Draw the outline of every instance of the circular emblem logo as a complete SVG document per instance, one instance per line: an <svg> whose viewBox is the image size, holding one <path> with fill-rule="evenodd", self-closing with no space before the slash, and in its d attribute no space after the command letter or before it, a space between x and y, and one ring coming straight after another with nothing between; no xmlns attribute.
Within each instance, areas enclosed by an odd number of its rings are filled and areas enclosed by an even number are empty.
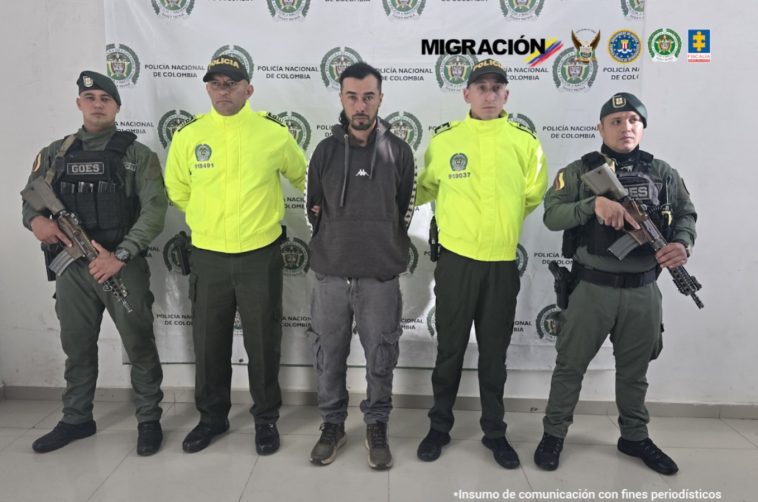
<svg viewBox="0 0 758 502"><path fill-rule="evenodd" d="M401 111L389 114L385 119L391 125L391 132L408 143L415 151L418 147L422 137L422 127L420 122L413 114Z"/></svg>
<svg viewBox="0 0 758 502"><path fill-rule="evenodd" d="M624 16L629 19L642 19L644 16L644 12L645 0L621 0L621 5Z"/></svg>
<svg viewBox="0 0 758 502"><path fill-rule="evenodd" d="M676 61L680 53L682 46L681 38L676 31L666 28L662 28L653 32L648 39L648 49L653 60L657 62L672 62Z"/></svg>
<svg viewBox="0 0 758 502"><path fill-rule="evenodd" d="M424 9L426 0L383 0L383 5L386 15L398 18L410 18L416 16L420 16Z"/></svg>
<svg viewBox="0 0 758 502"><path fill-rule="evenodd" d="M555 342L559 332L559 318L561 311L554 303L542 309L539 313L536 320L537 332L540 339L552 342Z"/></svg>
<svg viewBox="0 0 758 502"><path fill-rule="evenodd" d="M268 8L271 16L283 20L292 20L306 17L310 4L310 0L267 0Z"/></svg>
<svg viewBox="0 0 758 502"><path fill-rule="evenodd" d="M308 245L303 241L297 238L289 238L280 245L283 262L283 274L291 276L306 274L309 268L310 255Z"/></svg>
<svg viewBox="0 0 758 502"><path fill-rule="evenodd" d="M311 137L311 130L308 121L301 115L295 112L282 112L276 116L284 122L292 136L303 150L306 150L309 144Z"/></svg>
<svg viewBox="0 0 758 502"><path fill-rule="evenodd" d="M553 64L553 76L554 82L557 88L568 91L586 91L593 85L598 71L598 64L596 60L592 60L589 62L582 62L577 59L576 49L570 48L560 52Z"/></svg>
<svg viewBox="0 0 758 502"><path fill-rule="evenodd" d="M509 19L518 20L523 20L536 18L541 12L544 6L544 0L500 0L500 5L504 16Z"/></svg>
<svg viewBox="0 0 758 502"><path fill-rule="evenodd" d="M413 274L417 266L419 258L419 254L418 250L411 241L409 248L409 253L408 262L405 274Z"/></svg>
<svg viewBox="0 0 758 502"><path fill-rule="evenodd" d="M452 170L457 172L466 169L468 161L467 156L463 153L456 153L451 157L450 161L450 165Z"/></svg>
<svg viewBox="0 0 758 502"><path fill-rule="evenodd" d="M436 332L436 307L432 307L426 317L427 326L430 336L434 337Z"/></svg>
<svg viewBox="0 0 758 502"><path fill-rule="evenodd" d="M525 115L519 113L515 114L511 112L508 117L509 121L515 122L530 130L531 132L536 134L536 126L530 118Z"/></svg>
<svg viewBox="0 0 758 502"><path fill-rule="evenodd" d="M525 248L519 243L517 246L516 254L516 258L517 268L519 272L519 276L522 277L527 267L528 261L528 255Z"/></svg>
<svg viewBox="0 0 758 502"><path fill-rule="evenodd" d="M164 148L168 147L176 130L194 117L188 112L184 110L173 110L168 112L167 112L160 118L158 126L159 139Z"/></svg>
<svg viewBox="0 0 758 502"><path fill-rule="evenodd" d="M197 162L204 162L209 160L211 156L212 152L211 147L206 144L198 144L195 149L195 154Z"/></svg>
<svg viewBox="0 0 758 502"><path fill-rule="evenodd" d="M139 59L134 51L126 45L120 44L108 44L106 47L106 67L108 75L114 82L118 86L131 86L136 84L140 74L140 64Z"/></svg>
<svg viewBox="0 0 758 502"><path fill-rule="evenodd" d="M327 88L339 89L340 87L338 79L344 69L353 64L362 61L360 55L354 50L348 47L335 47L326 53L321 62L321 73L324 84Z"/></svg>
<svg viewBox="0 0 758 502"><path fill-rule="evenodd" d="M246 68L251 80L252 80L254 67L252 58L248 51L241 47L236 45L227 45L221 47L215 51L211 59L217 58L223 55L230 55L235 57L241 61Z"/></svg>
<svg viewBox="0 0 758 502"><path fill-rule="evenodd" d="M637 34L629 30L621 30L612 34L608 43L608 50L611 58L620 63L627 64L631 63L637 59L641 52L641 40Z"/></svg>
<svg viewBox="0 0 758 502"><path fill-rule="evenodd" d="M440 88L451 91L458 91L465 88L473 67L478 62L475 56L471 55L442 55L437 60L435 67L437 80Z"/></svg>
<svg viewBox="0 0 758 502"><path fill-rule="evenodd" d="M153 8L156 14L159 15L170 18L176 18L189 15L192 11L194 7L195 0L151 0Z"/></svg>

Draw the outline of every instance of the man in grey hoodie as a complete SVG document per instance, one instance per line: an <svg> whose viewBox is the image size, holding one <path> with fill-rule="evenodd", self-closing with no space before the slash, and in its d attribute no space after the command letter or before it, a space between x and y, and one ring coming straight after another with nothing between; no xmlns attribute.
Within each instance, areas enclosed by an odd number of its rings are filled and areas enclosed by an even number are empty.
<svg viewBox="0 0 758 502"><path fill-rule="evenodd" d="M366 365L367 397L360 405L367 427L366 445L369 451L368 464L375 469L389 469L393 463L387 437L387 425L391 408L393 370L397 362L402 306L398 275L406 269L409 252L408 226L413 212L415 188L415 165L412 151L408 144L390 132L390 125L377 116L382 100L382 75L368 64L360 62L346 68L340 75L340 98L343 109L340 115L340 123L332 128L332 135L319 143L311 158L307 179L306 212L312 229L311 264L318 280L312 294L310 335L313 343L314 364L318 378L318 400L323 422L321 437L311 452L310 461L318 465L330 464L345 441L344 422L347 416L348 394L346 387L346 372L354 321L365 353Z"/></svg>

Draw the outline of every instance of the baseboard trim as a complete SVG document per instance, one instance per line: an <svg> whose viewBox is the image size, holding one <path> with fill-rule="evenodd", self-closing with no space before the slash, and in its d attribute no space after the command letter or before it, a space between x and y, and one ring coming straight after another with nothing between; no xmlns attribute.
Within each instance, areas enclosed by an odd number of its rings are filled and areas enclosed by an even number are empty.
<svg viewBox="0 0 758 502"><path fill-rule="evenodd" d="M748 404L726 403L721 404L699 403L648 402L647 406L651 416L713 418L758 419L758 404ZM59 400L64 389L59 387L45 387L0 385L0 400ZM546 399L514 398L505 398L505 409L510 412L523 412L544 414ZM579 401L575 413L580 414L615 416L617 412L615 403L608 401ZM398 394L393 396L393 405L398 408L428 409L432 403L431 395ZM283 404L288 405L312 406L317 404L316 393L312 391L286 390L282 394ZM99 401L130 401L134 398L130 388L97 388L95 398ZM194 403L194 388L164 388L164 403ZM478 396L463 396L456 399L456 409L467 410L480 410L480 401ZM233 404L252 404L251 396L247 391L237 389L230 392ZM365 396L358 394L350 394L350 403L358 403Z"/></svg>

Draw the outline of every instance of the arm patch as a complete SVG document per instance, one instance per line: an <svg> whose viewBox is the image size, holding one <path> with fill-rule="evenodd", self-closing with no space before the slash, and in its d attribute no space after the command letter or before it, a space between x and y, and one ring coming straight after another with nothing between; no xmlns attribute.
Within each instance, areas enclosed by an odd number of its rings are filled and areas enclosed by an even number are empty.
<svg viewBox="0 0 758 502"><path fill-rule="evenodd" d="M553 183L553 188L555 191L559 191L565 187L565 167L564 169L560 169L556 175L556 176Z"/></svg>
<svg viewBox="0 0 758 502"><path fill-rule="evenodd" d="M196 115L198 116L195 116L191 119L187 121L177 128L174 134L180 131L200 118L200 115Z"/></svg>
<svg viewBox="0 0 758 502"><path fill-rule="evenodd" d="M42 162L42 151L40 151L36 157L34 163L33 162L32 172L36 172L40 169Z"/></svg>
<svg viewBox="0 0 758 502"><path fill-rule="evenodd" d="M460 124L460 121L451 121L440 125L434 128L434 136L435 136L451 129L455 127Z"/></svg>

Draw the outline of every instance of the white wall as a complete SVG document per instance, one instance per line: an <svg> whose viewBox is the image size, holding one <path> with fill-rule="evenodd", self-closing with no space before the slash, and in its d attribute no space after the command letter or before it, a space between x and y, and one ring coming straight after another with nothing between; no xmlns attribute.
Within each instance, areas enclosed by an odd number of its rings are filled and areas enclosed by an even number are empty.
<svg viewBox="0 0 758 502"><path fill-rule="evenodd" d="M753 248L757 243L752 207L758 176L753 156L756 107L755 84L758 72L750 51L753 31L748 22L758 18L758 4L727 0L718 5L708 0L648 0L647 25L664 27L673 18L694 28L711 28L713 63L698 66L679 62L674 70L646 62L642 96L651 116L643 147L670 162L684 174L699 211L699 240L690 268L705 286L701 296L707 307L702 312L687 304L686 317L665 316L665 350L650 370L650 401L706 403L758 403L758 366L753 362L758 349L752 313L758 293L758 263ZM3 4L4 29L0 32L1 104L5 119L0 141L5 177L0 186L0 229L2 252L0 298L0 381L11 386L63 386L63 359L56 331L39 327L55 325L51 284L45 282L37 241L20 225L20 192L38 149L80 126L80 115L75 107L75 80L81 68L102 68L104 45L102 0L31 0ZM100 386L129 387L128 368L121 364L120 340L110 321L104 322L100 346ZM510 372L506 393L512 397L545 398L549 384L550 373L538 371ZM589 372L581 398L589 400L613 400L613 380L610 371ZM429 372L404 370L396 373L396 393L430 394ZM313 389L312 372L309 368L283 368L281 378L284 389ZM164 368L166 387L192 387L194 379L192 365L172 365ZM665 275L661 282L667 304L691 302L676 293ZM460 394L477 395L476 375L466 372ZM362 369L350 370L351 391L364 389ZM239 389L247 388L245 369L235 366L233 385ZM670 100L683 94L692 97L686 109L671 107Z"/></svg>

